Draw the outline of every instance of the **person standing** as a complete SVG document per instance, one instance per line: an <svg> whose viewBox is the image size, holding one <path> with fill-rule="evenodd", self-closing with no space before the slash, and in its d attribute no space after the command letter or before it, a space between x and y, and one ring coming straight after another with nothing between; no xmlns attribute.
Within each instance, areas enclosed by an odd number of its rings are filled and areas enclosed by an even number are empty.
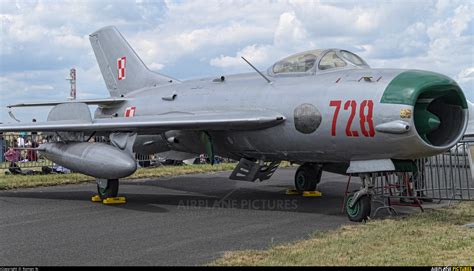
<svg viewBox="0 0 474 271"><path fill-rule="evenodd" d="M3 136L3 132L0 132L0 155L1 153L0 158L0 162L1 164L4 160L4 156L5 148L4 146L5 144L4 141L5 143Z"/></svg>

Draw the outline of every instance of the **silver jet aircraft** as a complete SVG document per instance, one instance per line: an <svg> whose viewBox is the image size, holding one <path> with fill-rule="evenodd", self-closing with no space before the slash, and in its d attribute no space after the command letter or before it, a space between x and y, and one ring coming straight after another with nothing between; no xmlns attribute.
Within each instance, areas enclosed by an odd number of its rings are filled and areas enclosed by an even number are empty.
<svg viewBox="0 0 474 271"><path fill-rule="evenodd" d="M115 27L109 26L90 34L90 41L110 96L102 99L17 104L9 107L30 106L53 106L45 122L12 124L0 126L0 131L33 131L49 133L54 140L39 146L38 150L47 158L74 171L96 177L99 195L103 198L117 197L118 180L134 173L137 167L133 153L150 154L169 150L196 154L207 153L212 160L215 154L240 161L229 178L236 180L252 181L269 179L283 159L300 165L295 173L295 188L300 191L315 191L323 170L339 173L360 175L362 182L361 189L348 197L345 210L351 221L365 220L369 214L373 183L369 173L413 170L413 159L434 155L448 150L464 135L468 122L468 105L462 90L454 80L442 74L421 70L373 69L360 57L348 51L337 49L315 50L296 54L278 61L265 72L260 72L248 62L255 72L183 81L150 71ZM89 142L93 135L104 135L110 140L110 144ZM99 105L92 118L88 105Z"/></svg>

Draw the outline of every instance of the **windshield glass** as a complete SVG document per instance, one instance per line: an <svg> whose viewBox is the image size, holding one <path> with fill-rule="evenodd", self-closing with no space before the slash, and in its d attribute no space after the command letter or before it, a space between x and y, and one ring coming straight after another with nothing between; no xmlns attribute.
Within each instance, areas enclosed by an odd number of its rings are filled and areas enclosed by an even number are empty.
<svg viewBox="0 0 474 271"><path fill-rule="evenodd" d="M320 50L315 50L313 51L309 51L288 57L274 64L272 71L276 74L281 73L306 72L309 71L315 64L316 60L322 51Z"/></svg>
<svg viewBox="0 0 474 271"><path fill-rule="evenodd" d="M324 55L319 64L319 69L322 70L326 70L336 68L343 67L347 65L346 62L336 55L336 52L332 51Z"/></svg>
<svg viewBox="0 0 474 271"><path fill-rule="evenodd" d="M364 61L358 56L348 51L342 50L340 52L344 58L348 60L354 64L360 66L366 65L368 64Z"/></svg>

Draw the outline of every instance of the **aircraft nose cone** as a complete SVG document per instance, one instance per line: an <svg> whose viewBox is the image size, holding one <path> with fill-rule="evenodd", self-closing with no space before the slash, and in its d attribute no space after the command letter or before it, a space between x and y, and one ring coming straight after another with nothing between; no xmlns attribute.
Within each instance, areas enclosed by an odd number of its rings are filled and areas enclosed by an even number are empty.
<svg viewBox="0 0 474 271"><path fill-rule="evenodd" d="M430 141L427 137L428 134L437 129L438 129L441 124L440 118L436 115L429 111L428 106L429 104L424 103L422 104L416 104L416 111L414 117L415 125L417 130L420 135L425 141Z"/></svg>

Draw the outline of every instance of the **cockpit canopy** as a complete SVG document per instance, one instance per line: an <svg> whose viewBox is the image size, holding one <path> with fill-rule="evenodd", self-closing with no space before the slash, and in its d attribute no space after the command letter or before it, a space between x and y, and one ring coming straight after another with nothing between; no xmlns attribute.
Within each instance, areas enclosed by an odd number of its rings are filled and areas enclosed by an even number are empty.
<svg viewBox="0 0 474 271"><path fill-rule="evenodd" d="M298 74L303 74L314 73L331 70L338 69L369 68L368 64L358 56L355 54L345 50L333 49L328 49L324 50L313 50L300 53L287 57L277 62L267 70L270 75L291 74L291 75Z"/></svg>

